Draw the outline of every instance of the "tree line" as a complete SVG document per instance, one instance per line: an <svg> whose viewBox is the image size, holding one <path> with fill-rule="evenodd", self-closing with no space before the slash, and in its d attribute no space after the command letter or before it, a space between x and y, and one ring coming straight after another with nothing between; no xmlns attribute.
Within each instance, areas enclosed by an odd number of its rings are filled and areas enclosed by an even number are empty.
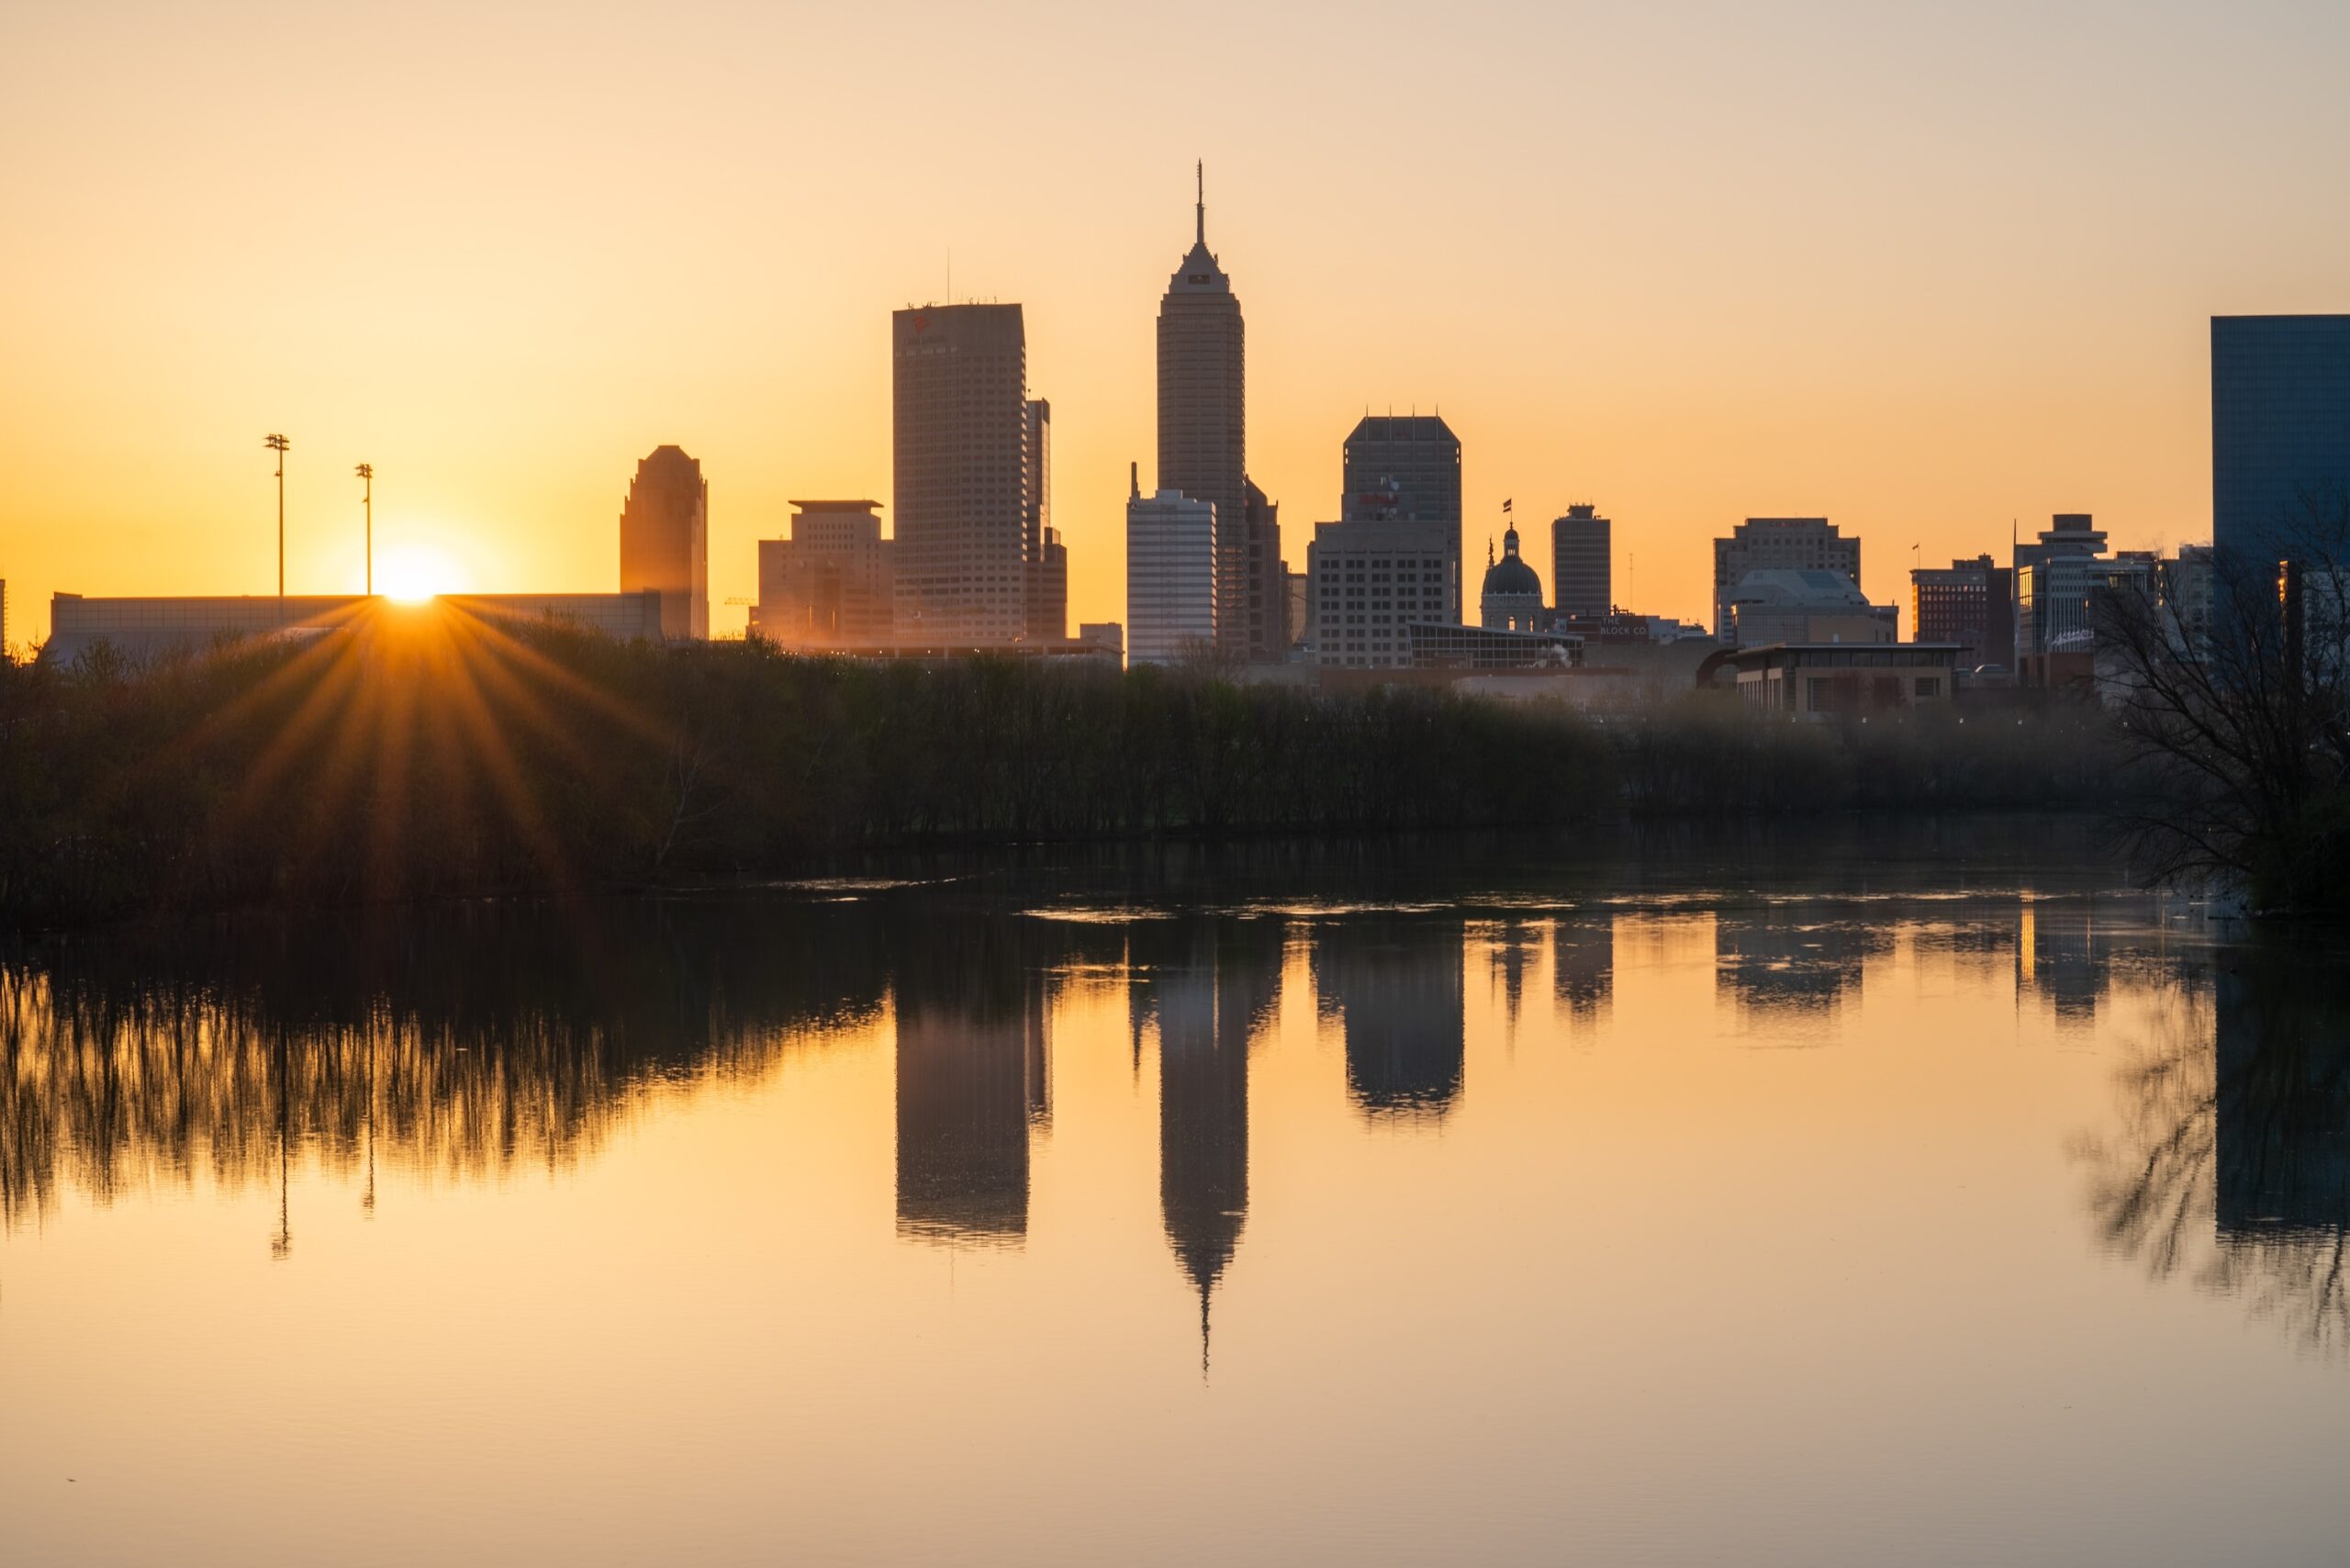
<svg viewBox="0 0 2350 1568"><path fill-rule="evenodd" d="M71 665L0 666L0 925L73 924L172 908L336 905L509 890L664 884L794 873L851 852L949 845L1467 829L1605 829L1628 813L1726 815L1877 807L1930 809L2065 808L2103 804L2111 796L2110 728L2088 707L1879 716L1871 724L1799 725L1744 711L1733 697L1703 693L1639 715L1586 716L1559 703L1516 704L1408 686L1334 694L1235 682L1215 673L997 658L890 663L793 656L756 642L677 649L617 643L556 625L494 626L449 609L375 611L349 631L305 644L246 644L140 665L99 649Z"/></svg>

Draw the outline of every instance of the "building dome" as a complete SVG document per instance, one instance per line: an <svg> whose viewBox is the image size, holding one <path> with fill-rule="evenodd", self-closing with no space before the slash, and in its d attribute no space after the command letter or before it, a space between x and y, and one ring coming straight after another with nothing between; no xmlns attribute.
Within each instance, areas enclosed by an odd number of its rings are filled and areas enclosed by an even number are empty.
<svg viewBox="0 0 2350 1568"><path fill-rule="evenodd" d="M1505 554L1487 568L1481 592L1482 597L1502 596L1530 597L1539 603L1542 593L1539 575L1520 558L1517 533L1513 528L1505 534Z"/></svg>
<svg viewBox="0 0 2350 1568"><path fill-rule="evenodd" d="M1519 555L1519 535L1513 526L1505 532L1503 557L1490 563L1481 590L1481 623L1487 628L1512 630L1536 630L1545 610L1539 576Z"/></svg>

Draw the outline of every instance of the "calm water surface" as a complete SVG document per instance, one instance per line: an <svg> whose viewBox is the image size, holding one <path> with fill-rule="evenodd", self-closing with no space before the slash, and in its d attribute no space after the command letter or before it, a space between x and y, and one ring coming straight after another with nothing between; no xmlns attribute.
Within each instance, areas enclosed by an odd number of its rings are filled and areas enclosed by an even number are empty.
<svg viewBox="0 0 2350 1568"><path fill-rule="evenodd" d="M322 923L243 922L37 947L0 962L0 1555L8 1563L1266 1562L2321 1563L2350 1559L2350 1322L2342 1264L2350 1205L2350 967L2325 939L2245 943L2147 896L2061 836L1893 854L1864 843L1591 857L1402 852L1100 861L685 901L492 905Z"/></svg>

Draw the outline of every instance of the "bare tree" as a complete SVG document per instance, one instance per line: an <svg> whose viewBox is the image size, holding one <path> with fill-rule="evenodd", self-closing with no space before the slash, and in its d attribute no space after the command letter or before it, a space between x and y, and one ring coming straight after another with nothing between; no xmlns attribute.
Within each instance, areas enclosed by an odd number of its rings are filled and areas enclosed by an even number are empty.
<svg viewBox="0 0 2350 1568"><path fill-rule="evenodd" d="M2340 905L2350 887L2350 506L2311 496L2297 527L2277 531L2281 554L2257 545L2210 553L2207 583L2195 584L2180 567L2167 590L2109 589L2095 605L2100 689L2123 722L2138 805L2121 822L2154 880L2229 891L2268 912Z"/></svg>

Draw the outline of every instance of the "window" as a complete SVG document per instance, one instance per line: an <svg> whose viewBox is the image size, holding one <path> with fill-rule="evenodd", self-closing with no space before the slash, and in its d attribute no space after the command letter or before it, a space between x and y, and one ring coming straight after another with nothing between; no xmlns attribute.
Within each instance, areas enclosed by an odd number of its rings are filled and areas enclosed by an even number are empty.
<svg viewBox="0 0 2350 1568"><path fill-rule="evenodd" d="M1941 694L1941 683L1939 678L1922 677L1916 680L1916 696L1920 699L1938 699Z"/></svg>

